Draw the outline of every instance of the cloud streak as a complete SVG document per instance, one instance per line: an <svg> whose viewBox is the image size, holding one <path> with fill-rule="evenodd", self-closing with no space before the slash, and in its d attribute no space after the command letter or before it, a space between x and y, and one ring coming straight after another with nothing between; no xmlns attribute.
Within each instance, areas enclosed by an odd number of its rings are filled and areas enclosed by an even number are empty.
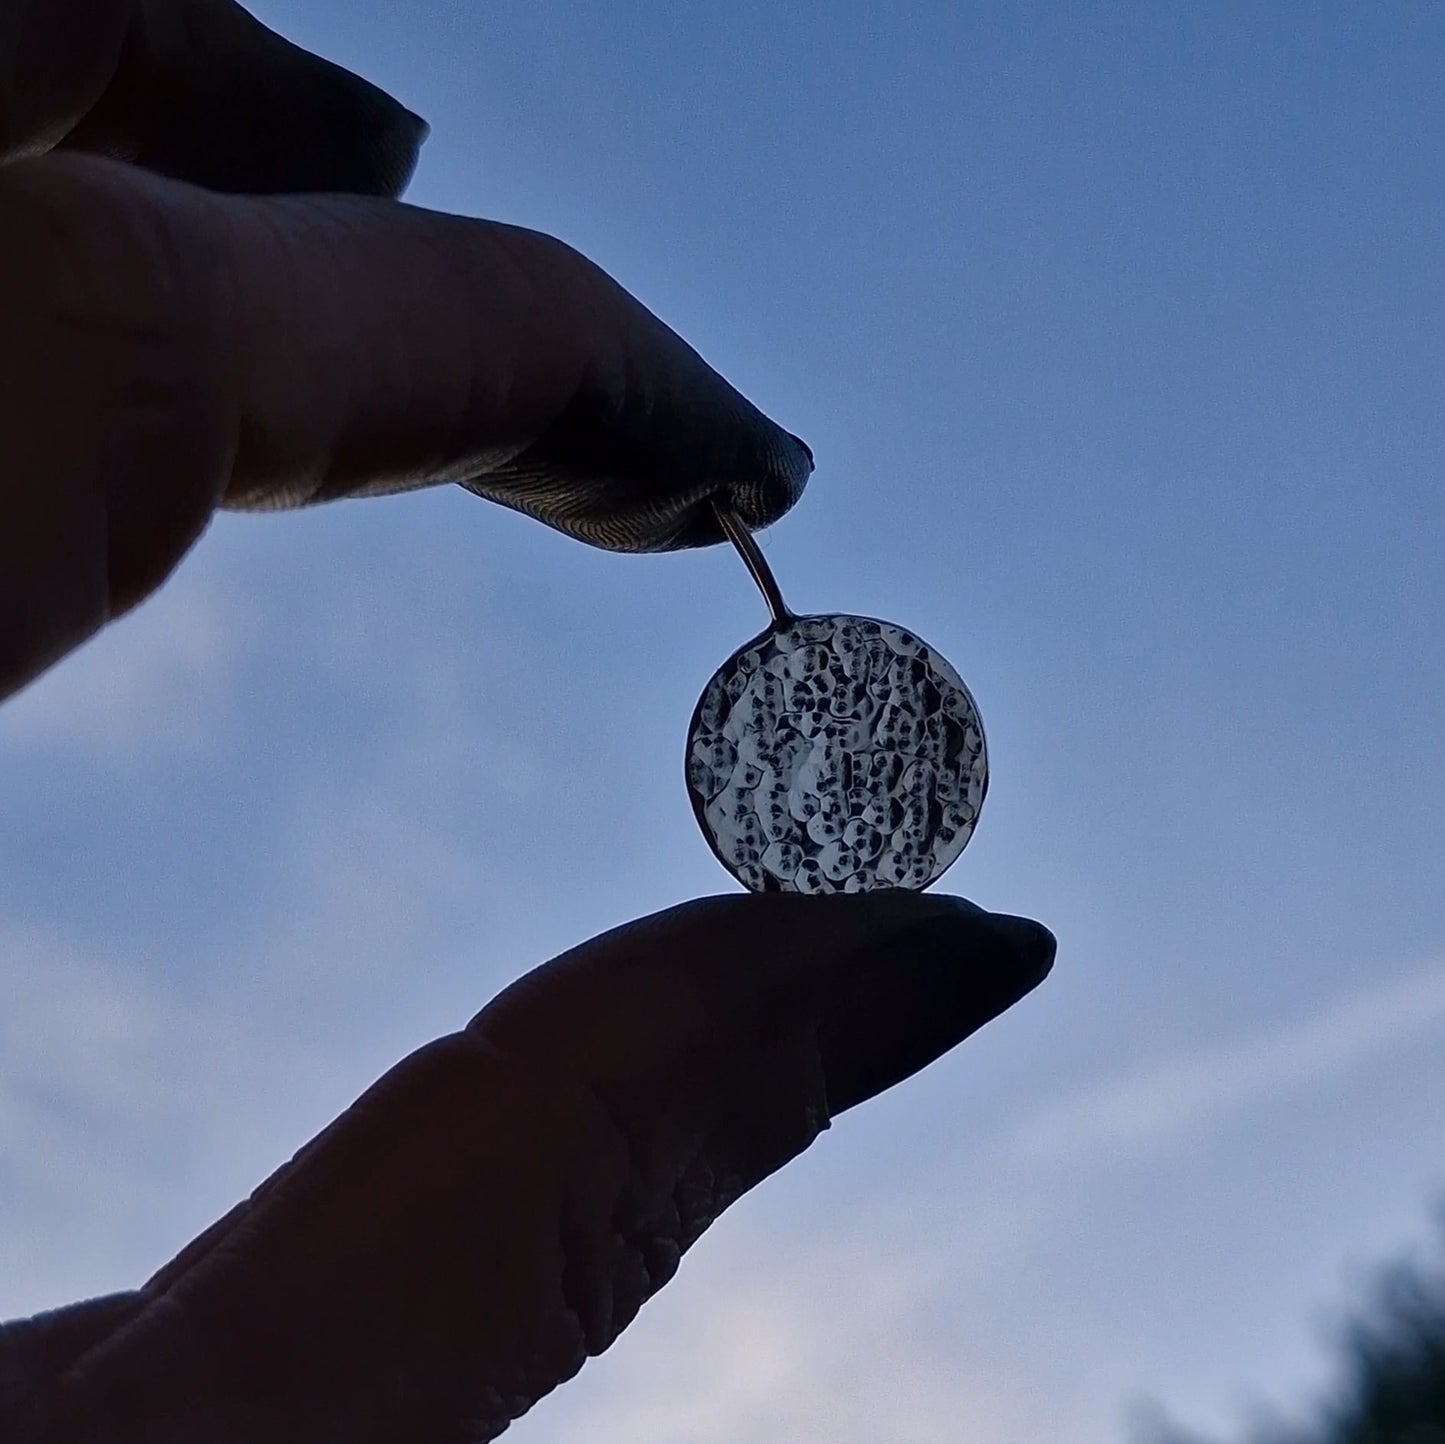
<svg viewBox="0 0 1445 1444"><path fill-rule="evenodd" d="M841 1272L831 1249L758 1235L743 1220L732 1220L724 1237L709 1239L685 1264L678 1289L654 1301L614 1353L589 1365L577 1383L516 1426L517 1442L545 1438L557 1444L636 1444L649 1440L678 1444L783 1444L826 1439L832 1444L872 1444L889 1438L929 1444L1011 1439L1012 1381L989 1380L984 1369L949 1355L941 1340L920 1340L911 1296L896 1291L890 1267L854 1257Z"/></svg>
<svg viewBox="0 0 1445 1444"><path fill-rule="evenodd" d="M1319 1011L1277 1027L1123 1074L1078 1096L1043 1108L1007 1139L1007 1150L1024 1159L1059 1165L1102 1154L1172 1143L1184 1136L1223 1123L1257 1101L1335 1080L1445 1028L1445 963L1336 999Z"/></svg>
<svg viewBox="0 0 1445 1444"><path fill-rule="evenodd" d="M0 1318L139 1283L180 1240L170 1232L203 1225L219 1199L233 1201L279 1161L253 1084L257 1073L285 1076L303 1099L316 1090L316 1061L285 1039L271 1036L219 1004L181 1001L145 976L133 958L101 959L31 927L0 927L0 1058L0 1177Z"/></svg>
<svg viewBox="0 0 1445 1444"><path fill-rule="evenodd" d="M209 578L184 570L159 595L105 631L6 704L0 716L0 735L16 746L75 749L113 763L151 755L196 754L212 743L233 702L230 684L242 638L244 608L231 604Z"/></svg>
<svg viewBox="0 0 1445 1444"><path fill-rule="evenodd" d="M1437 965L1328 1002L1311 1013L1159 1064L1128 1070L1071 1099L1046 1104L966 1157L921 1166L895 1190L847 1199L810 1235L768 1226L766 1200L746 1204L689 1258L674 1290L649 1306L614 1355L590 1365L578 1382L516 1427L518 1438L594 1444L720 1444L740 1438L763 1444L818 1439L843 1444L902 1438L922 1444L1026 1444L1051 1436L1098 1444L1123 1437L1120 1404L1137 1384L1136 1362L1117 1353L1137 1300L1128 1286L1102 1318L1059 1308L1051 1279L1038 1276L1041 1240L1072 1204L1059 1175L1131 1151L1167 1146L1226 1124L1258 1103L1347 1079L1445 1028L1445 965Z"/></svg>

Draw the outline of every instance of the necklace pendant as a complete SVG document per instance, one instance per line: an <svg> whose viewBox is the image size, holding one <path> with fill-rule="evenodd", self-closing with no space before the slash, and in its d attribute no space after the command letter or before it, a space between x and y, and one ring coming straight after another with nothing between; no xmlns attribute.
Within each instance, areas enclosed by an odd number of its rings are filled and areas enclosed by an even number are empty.
<svg viewBox="0 0 1445 1444"><path fill-rule="evenodd" d="M739 518L719 508L719 519L757 582L773 614L773 624L731 656L708 682L693 714L687 746L686 781L698 824L722 865L749 890L819 894L930 886L957 859L973 833L988 785L986 742L976 703L954 668L915 634L891 623L847 614L796 616L788 611L765 560Z"/></svg>

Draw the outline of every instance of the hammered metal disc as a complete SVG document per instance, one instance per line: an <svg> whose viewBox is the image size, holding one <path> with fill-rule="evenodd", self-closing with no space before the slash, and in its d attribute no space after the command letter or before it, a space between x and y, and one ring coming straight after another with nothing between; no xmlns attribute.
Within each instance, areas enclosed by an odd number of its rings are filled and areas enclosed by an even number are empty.
<svg viewBox="0 0 1445 1444"><path fill-rule="evenodd" d="M987 788L986 745L976 703L952 666L914 635L893 624L842 614L785 618L735 653L712 678L694 711L687 749L687 785L699 823L720 861L748 890L820 894L890 888L926 889L956 860L972 834Z"/></svg>

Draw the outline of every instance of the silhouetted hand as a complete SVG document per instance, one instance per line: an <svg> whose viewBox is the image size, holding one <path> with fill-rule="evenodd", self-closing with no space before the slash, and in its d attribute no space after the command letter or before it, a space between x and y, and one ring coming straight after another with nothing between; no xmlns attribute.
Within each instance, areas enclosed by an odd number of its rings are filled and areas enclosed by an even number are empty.
<svg viewBox="0 0 1445 1444"><path fill-rule="evenodd" d="M219 507L275 508L454 481L595 545L635 552L717 541L710 497L725 495L754 527L775 519L797 500L813 465L806 446L771 422L615 282L564 243L520 228L428 212L376 195L260 194L267 191L399 188L410 172L425 125L373 87L284 43L227 0L0 0L0 282L0 472L6 519L0 530L0 697L15 689L161 583ZM167 175L97 155L137 157Z"/></svg>
<svg viewBox="0 0 1445 1444"><path fill-rule="evenodd" d="M11 1331L10 1367L28 1381L48 1380L46 1444L190 1444L452 1444L489 1439L616 1338L648 1297L671 1278L682 1254L730 1203L807 1147L835 1116L921 1068L1029 991L1049 970L1054 942L1040 926L937 895L881 893L857 897L739 896L694 902L604 935L522 978L460 1032L426 1046L393 1070L275 1176L138 1291Z"/></svg>
<svg viewBox="0 0 1445 1444"><path fill-rule="evenodd" d="M14 690L161 583L220 506L279 507L454 481L598 546L641 551L716 541L708 498L724 494L752 525L773 520L801 494L812 459L604 274L560 242L514 228L422 212L391 200L409 175L425 126L371 86L287 45L225 0L0 0L0 356L0 697ZM487 1439L616 1337L704 1229L744 1192L805 1148L833 1117L923 1067L1036 986L1053 962L1053 939L1041 926L940 896L880 892L855 898L733 897L698 901L606 935L522 978L471 1023L400 1064L287 1166L140 1290L0 1328L0 1440L31 1444L445 1444Z"/></svg>

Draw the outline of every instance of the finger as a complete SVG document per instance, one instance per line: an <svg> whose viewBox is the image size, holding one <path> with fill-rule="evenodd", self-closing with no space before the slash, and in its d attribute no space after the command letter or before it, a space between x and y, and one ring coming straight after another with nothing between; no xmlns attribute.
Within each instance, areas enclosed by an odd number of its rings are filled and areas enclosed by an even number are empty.
<svg viewBox="0 0 1445 1444"><path fill-rule="evenodd" d="M754 527L776 519L798 499L813 464L806 448L759 412L658 319L571 247L536 233L356 196L226 197L92 157L59 154L0 170L0 661L1 697L158 585L200 533L216 505L274 507L408 489L453 479L584 541L620 551L658 550L719 540L708 498L725 495Z"/></svg>
<svg viewBox="0 0 1445 1444"><path fill-rule="evenodd" d="M77 1303L32 1318L0 1324L0 1439L9 1444L30 1444L35 1439L45 1394L49 1384L93 1348L102 1344L109 1336L138 1317L147 1302L138 1290Z"/></svg>
<svg viewBox="0 0 1445 1444"><path fill-rule="evenodd" d="M626 1328L642 1303L671 1277L682 1254L731 1202L808 1146L834 1115L929 1062L1029 991L1049 971L1054 941L1042 927L937 896L881 894L858 898L736 897L694 903L610 934L551 963L507 990L463 1031L413 1054L240 1207L146 1285L143 1312L75 1363L51 1394L51 1441L92 1438L219 1441L343 1439L359 1444L488 1440Z"/></svg>
<svg viewBox="0 0 1445 1444"><path fill-rule="evenodd" d="M398 196L409 181L428 130L425 122L371 83L283 39L230 0L139 0L111 79L93 107L60 142L61 147L104 155L216 190L231 192L345 192L382 196Z"/></svg>
<svg viewBox="0 0 1445 1444"><path fill-rule="evenodd" d="M45 158L0 170L0 698L12 692L159 585L203 529L223 492L236 442L236 400L215 355L225 338L216 307L203 301L213 283L206 253L178 243L172 230L137 208L98 204L92 186L44 184L59 163ZM120 173L123 168L73 160L67 164Z"/></svg>
<svg viewBox="0 0 1445 1444"><path fill-rule="evenodd" d="M210 212L217 247L227 255L235 289L236 358L244 423L227 505L265 507L408 489L449 480L591 544L619 551L668 550L722 539L709 499L725 495L753 527L773 522L797 501L812 469L811 453L737 392L686 343L596 266L560 241L525 229L349 197L315 196L236 202Z"/></svg>
<svg viewBox="0 0 1445 1444"><path fill-rule="evenodd" d="M142 208L103 204L92 185L46 185L53 172L83 166L119 177L125 169L96 162L41 160L0 169L0 699L7 695L158 586L206 525L228 481L238 424L233 389L216 357L223 340L209 257Z"/></svg>
<svg viewBox="0 0 1445 1444"><path fill-rule="evenodd" d="M426 123L370 83L284 40L231 0L9 0L0 7L0 164L62 147L106 155L218 190L241 192L336 191L395 196L405 189L427 130Z"/></svg>
<svg viewBox="0 0 1445 1444"><path fill-rule="evenodd" d="M45 152L55 145L94 107L115 73L124 39L140 0L4 0L0 5L0 163Z"/></svg>

